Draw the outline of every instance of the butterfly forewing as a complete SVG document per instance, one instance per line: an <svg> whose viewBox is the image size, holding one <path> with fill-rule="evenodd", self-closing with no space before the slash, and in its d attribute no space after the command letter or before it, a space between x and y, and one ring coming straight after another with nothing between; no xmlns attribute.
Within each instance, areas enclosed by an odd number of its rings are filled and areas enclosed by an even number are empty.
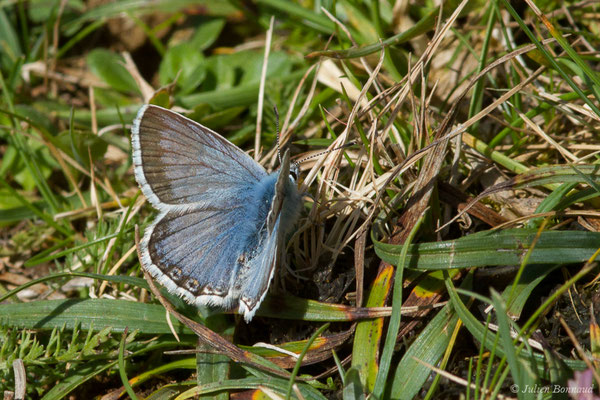
<svg viewBox="0 0 600 400"><path fill-rule="evenodd" d="M157 106L149 105L142 108L134 122L132 139L133 147L133 156L136 178L140 184L145 195L157 208L164 209L166 205L182 205L188 207L195 205L209 207L216 203L220 205L227 205L237 202L236 193L254 184L267 175L266 171L250 157L228 141L209 129L175 112Z"/></svg>

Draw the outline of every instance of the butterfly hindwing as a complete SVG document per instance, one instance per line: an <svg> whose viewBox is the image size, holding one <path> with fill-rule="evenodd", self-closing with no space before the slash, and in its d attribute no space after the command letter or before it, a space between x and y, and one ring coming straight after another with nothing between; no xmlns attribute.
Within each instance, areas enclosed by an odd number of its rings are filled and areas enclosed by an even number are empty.
<svg viewBox="0 0 600 400"><path fill-rule="evenodd" d="M246 321L251 320L265 296L270 283L273 277L278 254L280 249L279 242L279 219L277 219L271 233L265 236L259 252L255 258L253 259L240 270L240 278L236 288L239 293L239 303L238 310L240 314L244 315Z"/></svg>
<svg viewBox="0 0 600 400"><path fill-rule="evenodd" d="M236 275L238 263L237 259L242 252L239 228L234 222L240 219L237 210L209 210L195 209L182 214L176 211L169 211L159 216L153 225L147 228L141 245L144 267L166 287L172 292L184 297L190 303L228 307L236 300L232 297L231 289Z"/></svg>
<svg viewBox="0 0 600 400"><path fill-rule="evenodd" d="M287 150L282 157L281 164L272 192L270 208L266 216L266 223L263 232L263 240L260 246L260 252L239 273L240 278L238 283L240 294L239 312L243 314L248 322L251 319L263 300L274 274L274 268L284 247L285 237L292 227L296 220L300 211L301 197L298 192L294 180L290 178L290 164L289 153Z"/></svg>

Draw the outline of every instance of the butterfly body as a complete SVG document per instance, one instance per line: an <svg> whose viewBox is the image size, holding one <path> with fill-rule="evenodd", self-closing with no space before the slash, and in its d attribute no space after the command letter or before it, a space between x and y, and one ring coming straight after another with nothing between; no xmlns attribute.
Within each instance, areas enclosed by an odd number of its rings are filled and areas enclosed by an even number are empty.
<svg viewBox="0 0 600 400"><path fill-rule="evenodd" d="M202 306L214 306L228 309L237 308L247 321L251 320L267 292L284 238L293 226L301 210L301 198L290 172L289 154L285 153L280 170L269 174L256 162L234 145L211 130L172 111L148 104L140 109L132 130L132 141L135 176L143 192L160 214L146 230L141 244L142 266L170 291L179 295L189 302Z"/></svg>

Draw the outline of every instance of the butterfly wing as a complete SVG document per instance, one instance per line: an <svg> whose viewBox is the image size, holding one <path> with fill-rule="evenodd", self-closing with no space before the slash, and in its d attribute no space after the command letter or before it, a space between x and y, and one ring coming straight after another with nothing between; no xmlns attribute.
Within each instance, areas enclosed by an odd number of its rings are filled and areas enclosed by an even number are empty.
<svg viewBox="0 0 600 400"><path fill-rule="evenodd" d="M179 295L191 303L231 308L235 303L237 296L232 290L236 280L240 255L244 253L240 231L241 226L237 223L243 216L239 209L230 210L214 209L192 209L183 214L171 211L161 214L151 226L147 228L140 246L144 268L171 292Z"/></svg>
<svg viewBox="0 0 600 400"><path fill-rule="evenodd" d="M266 236L264 241L257 256L241 268L240 275L241 279L236 282L235 290L238 294L239 299L238 312L244 317L247 322L251 320L265 297L274 274L275 267L282 242L281 238L283 237L280 227L280 217L275 220L272 232Z"/></svg>
<svg viewBox="0 0 600 400"><path fill-rule="evenodd" d="M147 198L161 213L147 230L140 245L143 267L170 291L183 297L190 302L201 305L234 306L239 294L232 290L240 264L249 248L258 245L256 239L258 212L260 182L269 177L263 168L238 148L211 130L174 112L147 104L140 110L134 122L132 133L133 156L136 178Z"/></svg>
<svg viewBox="0 0 600 400"><path fill-rule="evenodd" d="M136 178L144 194L155 207L161 211L175 207L186 209L197 206L210 207L217 203L227 206L235 205L237 201L237 189L254 185L268 174L263 167L234 145L213 131L177 113L154 105L145 105L139 111L132 128L133 158Z"/></svg>

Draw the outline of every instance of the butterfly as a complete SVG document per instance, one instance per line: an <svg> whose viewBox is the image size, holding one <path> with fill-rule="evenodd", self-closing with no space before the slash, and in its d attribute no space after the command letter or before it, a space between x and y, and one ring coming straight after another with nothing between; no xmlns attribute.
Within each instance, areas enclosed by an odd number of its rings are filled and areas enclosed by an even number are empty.
<svg viewBox="0 0 600 400"><path fill-rule="evenodd" d="M140 245L142 267L171 292L193 304L238 311L249 323L265 297L287 234L291 231L301 211L302 201L296 182L298 167L290 161L289 152L284 152L279 170L270 174L258 163L236 146L215 132L173 111L154 105L144 105L139 111L132 126L132 148L135 177L143 193L160 214L146 229Z"/></svg>

